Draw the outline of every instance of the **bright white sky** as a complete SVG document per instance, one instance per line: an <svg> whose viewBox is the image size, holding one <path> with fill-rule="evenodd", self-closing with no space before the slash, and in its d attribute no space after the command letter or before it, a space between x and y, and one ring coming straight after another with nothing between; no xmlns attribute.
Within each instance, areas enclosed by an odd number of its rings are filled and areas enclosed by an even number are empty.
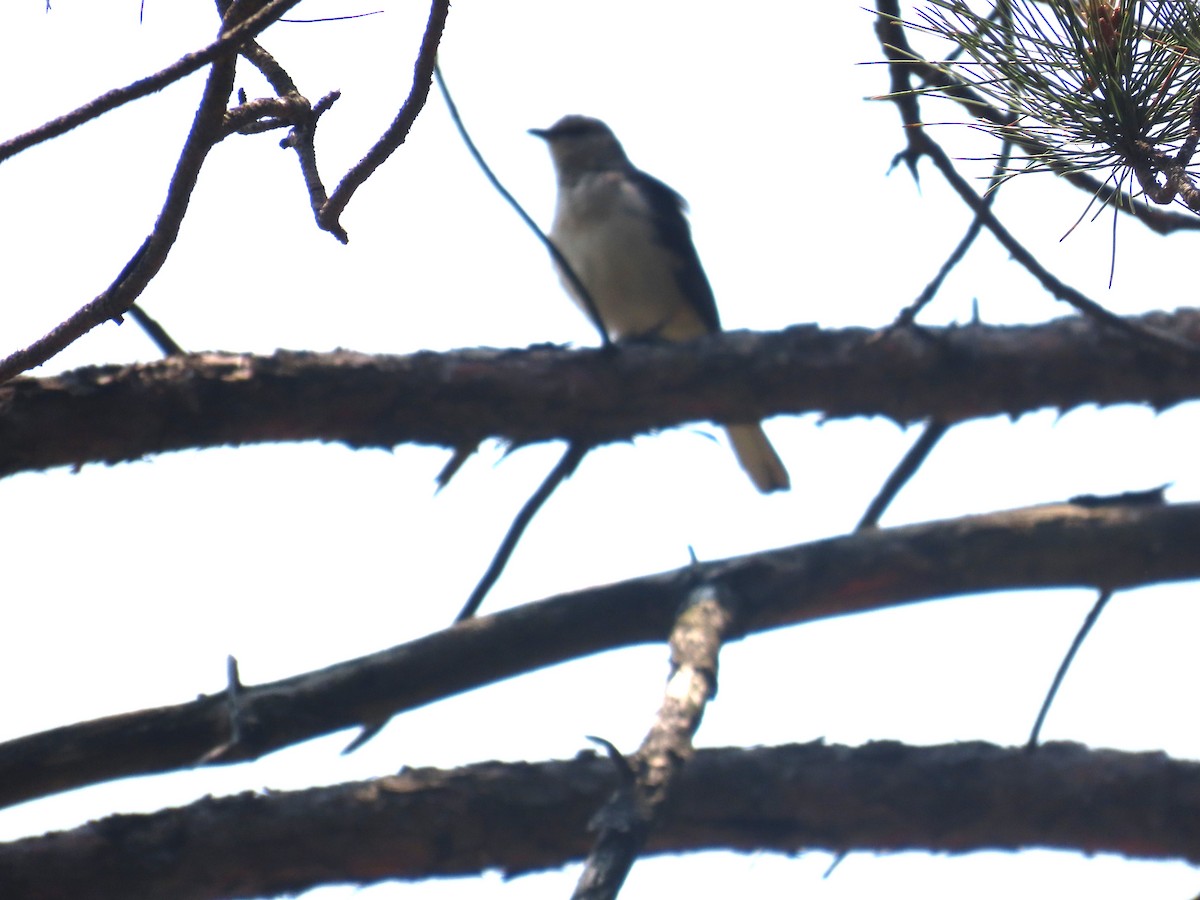
<svg viewBox="0 0 1200 900"><path fill-rule="evenodd" d="M446 451L402 446L392 455L333 446L275 446L179 454L116 467L22 475L0 482L9 620L0 637L0 680L8 686L0 740L97 716L175 702L223 688L225 655L235 654L247 684L279 678L399 643L448 624L487 563L513 514L558 457L559 447L484 451L436 498L432 486ZM628 0L458 0L450 16L441 60L464 117L495 170L538 220L549 222L554 184L545 147L524 132L575 111L607 119L635 161L690 199L695 237L728 328L884 325L921 290L969 219L928 167L919 190L903 171L884 177L901 141L893 108L861 99L887 88L872 30L871 16L853 3L706 4ZM212 154L176 249L142 301L186 349L268 352L278 348L388 352L596 340L591 328L564 296L540 247L475 170L435 96L405 146L348 207L349 247L314 228L296 165L274 135L229 140ZM721 691L697 738L704 745L866 740L1023 742L1057 663L1094 597L1080 591L968 598L790 629L725 649ZM817 422L812 416L772 420L767 428L793 475L788 495L762 498L705 425L596 451L540 514L483 610L686 564L689 544L705 560L847 532L915 435L884 421ZM338 755L352 733L321 739L247 766L109 784L0 812L0 840L69 827L106 813L157 809L211 793L335 783L412 766L573 756L593 733L633 750L651 721L667 670L661 646L583 660L404 715L353 756ZM201 89L198 76L0 166L7 301L0 309L3 354L39 336L106 286L151 227ZM1200 497L1194 461L1195 407L1163 414L1131 407L980 422L954 430L884 520L897 524L1171 483L1174 502ZM1044 896L1050 884L1093 899L1192 896L1200 878L1190 867L1058 854L849 857L825 880L830 857L816 852L794 860L721 854L639 863L622 896L662 897L665 877L768 898ZM140 4L26 0L0 8L0 62L8 89L0 115L0 137L8 137L167 64L212 39L216 19L210 2ZM1118 595L1079 658L1046 725L1043 737L1195 758L1192 586ZM407 2L362 21L275 26L263 39L313 100L335 87L344 97L322 121L319 146L325 179L335 181L391 119L407 87L426 4ZM1107 289L1110 220L1085 225L1060 244L1086 199L1042 175L1008 185L997 211L1058 275L1120 313L1193 302L1168 262L1195 254L1195 235L1158 239L1122 221L1115 288ZM931 324L967 320L975 300L986 322L1032 322L1067 314L985 238L923 319ZM573 869L498 886L498 879L316 891L310 897L564 897L578 873ZM133 324L103 326L44 368L46 374L85 364L153 359L156 351ZM938 131L964 157L989 152L976 134L950 126ZM294 14L312 18L373 8L312 0ZM237 81L253 97L265 89L247 66Z"/></svg>

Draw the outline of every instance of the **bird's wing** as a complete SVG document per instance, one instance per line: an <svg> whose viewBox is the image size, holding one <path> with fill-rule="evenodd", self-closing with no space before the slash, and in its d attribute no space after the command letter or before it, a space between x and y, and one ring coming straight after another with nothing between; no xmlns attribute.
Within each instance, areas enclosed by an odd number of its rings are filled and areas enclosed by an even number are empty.
<svg viewBox="0 0 1200 900"><path fill-rule="evenodd" d="M687 204L683 197L666 184L643 172L637 170L635 179L642 195L648 201L656 229L664 246L677 259L676 276L680 287L707 328L714 333L721 329L715 298L696 251L685 214Z"/></svg>

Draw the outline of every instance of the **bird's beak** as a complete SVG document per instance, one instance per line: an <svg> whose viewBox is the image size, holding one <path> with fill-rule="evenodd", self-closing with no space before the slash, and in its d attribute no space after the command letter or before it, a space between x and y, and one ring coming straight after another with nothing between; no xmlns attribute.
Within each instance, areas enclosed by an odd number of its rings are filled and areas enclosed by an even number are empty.
<svg viewBox="0 0 1200 900"><path fill-rule="evenodd" d="M543 140L548 140L551 129L531 128L526 132Z"/></svg>

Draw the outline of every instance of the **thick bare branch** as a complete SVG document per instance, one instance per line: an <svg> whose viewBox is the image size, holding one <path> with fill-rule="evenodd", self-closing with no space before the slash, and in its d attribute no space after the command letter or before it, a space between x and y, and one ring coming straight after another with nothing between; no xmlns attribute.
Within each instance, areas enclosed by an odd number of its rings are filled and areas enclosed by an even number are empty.
<svg viewBox="0 0 1200 900"><path fill-rule="evenodd" d="M571 350L542 346L525 350L470 350L396 357L282 352L269 356L204 354L139 365L85 368L51 378L18 380L0 388L0 475L91 462L116 462L179 449L263 442L318 440L385 449L404 442L471 448L489 437L519 444L569 437L593 446L700 419L734 423L782 413L818 412L828 419L876 414L904 423L935 418L947 424L998 414L1014 416L1047 407L1064 411L1082 404L1144 403L1158 409L1200 397L1200 367L1132 344L1091 321L1074 317L1034 326L993 327L977 324L946 329L825 331L801 325L776 334L731 332L686 345L621 347L618 351ZM1200 340L1200 311L1184 310L1129 320L1189 340Z"/></svg>
<svg viewBox="0 0 1200 900"><path fill-rule="evenodd" d="M746 633L923 600L990 591L1079 586L1115 590L1157 583L1200 578L1200 505L1060 504L901 528L883 529L683 569L559 596L467 622L383 652L270 684L243 687L238 696L239 742L230 744L230 711L224 694L54 729L0 744L0 806L115 778L166 771L206 762L241 762L305 739L389 717L472 688L608 649L665 640L681 604L697 584L710 584L737 597Z"/></svg>
<svg viewBox="0 0 1200 900"><path fill-rule="evenodd" d="M292 894L321 884L462 876L497 868L509 876L561 866L586 853L588 816L614 785L609 761L582 756L571 761L518 764L484 763L450 771L422 769L364 782L293 792L246 793L147 815L117 815L68 831L0 845L0 895L28 900L60 900L153 897L193 900ZM1200 861L1200 764L1169 759L1165 754L1089 750L1077 744L1052 743L1030 752L975 742L916 748L886 741L856 748L815 744L750 749L700 749L679 778L678 795L647 844L648 853L673 853L712 849L793 853L809 850L885 852L916 850L947 852L1041 848L1117 853L1134 858Z"/></svg>

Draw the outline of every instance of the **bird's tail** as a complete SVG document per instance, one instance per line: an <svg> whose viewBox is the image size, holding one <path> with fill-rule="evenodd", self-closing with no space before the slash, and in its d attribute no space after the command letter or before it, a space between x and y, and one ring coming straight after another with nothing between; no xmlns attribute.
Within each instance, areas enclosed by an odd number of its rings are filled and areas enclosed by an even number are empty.
<svg viewBox="0 0 1200 900"><path fill-rule="evenodd" d="M759 491L766 493L789 489L790 483L788 474L782 462L760 425L752 424L726 426L726 431L734 451L741 465Z"/></svg>

